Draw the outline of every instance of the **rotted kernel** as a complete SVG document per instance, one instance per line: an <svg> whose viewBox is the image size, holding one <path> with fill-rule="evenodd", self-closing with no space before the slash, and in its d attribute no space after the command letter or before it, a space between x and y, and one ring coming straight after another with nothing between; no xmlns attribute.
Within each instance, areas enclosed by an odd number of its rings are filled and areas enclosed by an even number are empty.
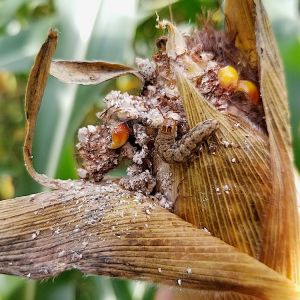
<svg viewBox="0 0 300 300"><path fill-rule="evenodd" d="M126 123L120 123L114 128L113 128L111 136L112 138L112 142L110 148L113 149L117 149L121 147L127 142L129 135L129 129Z"/></svg>
<svg viewBox="0 0 300 300"><path fill-rule="evenodd" d="M253 82L246 80L239 80L236 91L239 91L244 93L248 96L250 100L253 104L257 104L259 101L259 92L257 87Z"/></svg>
<svg viewBox="0 0 300 300"><path fill-rule="evenodd" d="M227 90L235 90L238 84L239 76L239 75L236 69L233 67L229 65L219 69L218 74L218 79L221 86L223 88Z"/></svg>

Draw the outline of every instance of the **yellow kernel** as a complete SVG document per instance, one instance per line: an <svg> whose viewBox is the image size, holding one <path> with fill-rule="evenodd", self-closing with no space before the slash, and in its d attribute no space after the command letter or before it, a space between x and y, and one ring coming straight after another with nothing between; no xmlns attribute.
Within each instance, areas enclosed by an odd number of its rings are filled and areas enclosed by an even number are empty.
<svg viewBox="0 0 300 300"><path fill-rule="evenodd" d="M223 88L227 90L234 90L237 86L239 78L239 75L236 69L233 67L229 65L219 69L218 74L218 79L221 86Z"/></svg>
<svg viewBox="0 0 300 300"><path fill-rule="evenodd" d="M121 147L127 142L129 135L129 129L126 123L122 123L118 125L112 130L112 142L110 148L113 149L117 149Z"/></svg>
<svg viewBox="0 0 300 300"><path fill-rule="evenodd" d="M259 101L259 92L256 85L252 82L247 80L240 80L238 83L238 85L236 91L239 91L244 93L248 96L250 101L254 104L257 104Z"/></svg>

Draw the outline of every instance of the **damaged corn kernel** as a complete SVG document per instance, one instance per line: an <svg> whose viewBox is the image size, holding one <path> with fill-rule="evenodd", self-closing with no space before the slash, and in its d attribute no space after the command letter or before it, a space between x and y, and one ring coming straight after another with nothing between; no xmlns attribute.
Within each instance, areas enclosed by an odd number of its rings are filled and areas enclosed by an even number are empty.
<svg viewBox="0 0 300 300"><path fill-rule="evenodd" d="M237 85L238 85L239 75L236 69L233 67L229 65L219 69L218 74L218 79L221 86L223 88L227 90L232 90L236 89Z"/></svg>
<svg viewBox="0 0 300 300"><path fill-rule="evenodd" d="M246 80L240 80L238 83L237 88L236 90L244 93L248 96L250 100L253 104L257 104L259 101L259 94L258 90L256 86L253 82Z"/></svg>
<svg viewBox="0 0 300 300"><path fill-rule="evenodd" d="M118 125L112 130L112 142L110 148L113 149L117 149L121 147L127 142L129 135L129 129L126 123L122 123Z"/></svg>

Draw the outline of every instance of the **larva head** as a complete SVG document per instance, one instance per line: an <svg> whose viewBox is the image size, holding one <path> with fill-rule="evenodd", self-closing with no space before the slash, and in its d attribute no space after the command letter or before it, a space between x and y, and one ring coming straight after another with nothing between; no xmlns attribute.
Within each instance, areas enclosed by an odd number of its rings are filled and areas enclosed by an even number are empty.
<svg viewBox="0 0 300 300"><path fill-rule="evenodd" d="M176 121L172 119L168 118L167 118L165 119L164 119L163 123L160 130L161 130L162 133L172 136L174 136L176 135L177 127Z"/></svg>

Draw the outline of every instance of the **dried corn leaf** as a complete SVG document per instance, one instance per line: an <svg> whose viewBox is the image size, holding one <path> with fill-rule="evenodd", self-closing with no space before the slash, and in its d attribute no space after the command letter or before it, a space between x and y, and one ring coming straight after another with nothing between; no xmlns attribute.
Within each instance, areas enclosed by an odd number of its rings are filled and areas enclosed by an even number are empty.
<svg viewBox="0 0 300 300"><path fill-rule="evenodd" d="M27 85L25 100L25 116L26 120L25 127L25 137L23 151L25 165L28 172L32 178L42 185L52 188L56 188L58 181L52 180L43 175L36 172L32 163L32 149L33 137L38 113L46 85L52 57L55 51L57 43L57 32L50 28L48 35L47 40L45 41L35 59L35 61L30 73Z"/></svg>
<svg viewBox="0 0 300 300"><path fill-rule="evenodd" d="M175 286L180 283L182 288L190 288L201 290L206 299L215 299L232 292L242 297L250 295L262 299L295 299L300 294L293 283L256 260L203 231L198 229L164 209L145 197L141 200L132 193L122 189L117 184L103 183L99 185L74 183L68 190L49 192L0 202L0 247L1 251L0 272L38 278L50 277L70 268L76 268L86 273L109 275L138 279L143 279ZM33 214L35 218L34 227L32 221Z"/></svg>
<svg viewBox="0 0 300 300"><path fill-rule="evenodd" d="M65 83L69 83L87 85L91 85L98 84L117 77L128 74L131 74L143 81L143 80L138 71L130 67L124 65L105 62L103 61L73 61L57 60L53 60L51 64L50 70L50 74Z"/></svg>
<svg viewBox="0 0 300 300"><path fill-rule="evenodd" d="M236 43L240 50L245 54L247 58L258 66L260 81L260 89L263 100L270 145L270 166L272 177L272 193L265 211L262 254L261 260L274 269L294 280L300 280L299 239L299 220L296 201L292 152L290 126L286 89L282 66L270 24L261 1L227 0L225 10L228 31L234 30L236 34ZM258 53L258 61L255 62L254 53Z"/></svg>
<svg viewBox="0 0 300 300"><path fill-rule="evenodd" d="M177 72L177 83L190 127L194 127L198 123L208 119L217 119L220 123L220 127L216 134L215 138L209 141L208 145L204 145L199 157L184 165L174 167L175 176L178 187L178 197L176 201L175 213L197 226L206 227L212 234L254 256L258 255L261 245L261 226L264 208L270 196L271 191L269 161L269 154L267 136L243 121L232 116L223 115L210 105L182 73ZM209 149L214 142L217 148L211 151Z"/></svg>
<svg viewBox="0 0 300 300"><path fill-rule="evenodd" d="M177 28L170 22L166 20L160 21L157 19L158 23L157 27L163 29L168 28L168 39L166 43L166 52L169 58L174 59L183 54L187 51L187 48L186 43L184 38Z"/></svg>

